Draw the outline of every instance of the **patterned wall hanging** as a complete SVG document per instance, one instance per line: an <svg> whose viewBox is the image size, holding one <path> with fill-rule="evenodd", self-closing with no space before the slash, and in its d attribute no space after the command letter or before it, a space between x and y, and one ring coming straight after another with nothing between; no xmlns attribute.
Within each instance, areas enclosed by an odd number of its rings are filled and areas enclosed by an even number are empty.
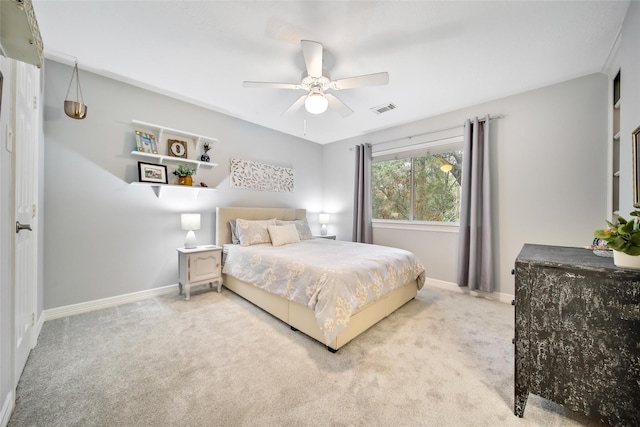
<svg viewBox="0 0 640 427"><path fill-rule="evenodd" d="M233 158L230 161L231 165L230 184L231 188L246 189L261 191L286 192L293 192L294 188L294 173L293 169L251 161L247 161Z"/></svg>

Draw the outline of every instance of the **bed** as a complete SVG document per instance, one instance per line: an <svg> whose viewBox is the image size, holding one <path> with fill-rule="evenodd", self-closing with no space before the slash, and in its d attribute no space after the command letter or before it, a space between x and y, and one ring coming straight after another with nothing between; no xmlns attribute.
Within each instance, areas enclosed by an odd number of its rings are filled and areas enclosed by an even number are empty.
<svg viewBox="0 0 640 427"><path fill-rule="evenodd" d="M415 297L424 282L424 268L415 255L399 249L317 238L299 240L293 244L278 245L259 241L241 245L232 243L236 238L229 221L241 221L245 224L276 219L280 225L306 220L306 209L219 207L216 212L216 244L223 247L223 286L288 324L294 330L300 331L326 345L329 350L334 352ZM391 252L394 257L387 266L360 271L352 280L344 270L346 264L357 265L366 264L381 251ZM316 274L322 275L322 286L308 285L314 280L304 274L311 274L318 269L323 270ZM285 257L294 254L296 258L287 261L266 259L267 256ZM342 249L351 255L336 259L334 253ZM270 285L279 281L284 282L286 276L286 284L280 289ZM248 265L266 268L262 271L250 271ZM325 284L344 281L344 286ZM346 296L335 295L331 292L347 292ZM395 262L407 262L401 267L396 266ZM371 251L372 255L363 255L365 250ZM303 264L302 258L311 260ZM268 277L266 285L261 279ZM408 258L401 261L397 257ZM359 262L349 262L356 258ZM282 263L281 270L276 269Z"/></svg>

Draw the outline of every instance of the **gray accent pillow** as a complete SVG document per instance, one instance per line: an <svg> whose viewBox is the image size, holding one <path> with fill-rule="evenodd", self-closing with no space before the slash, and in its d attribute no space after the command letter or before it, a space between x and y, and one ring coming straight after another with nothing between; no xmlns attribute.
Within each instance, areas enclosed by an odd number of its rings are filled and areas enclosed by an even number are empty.
<svg viewBox="0 0 640 427"><path fill-rule="evenodd" d="M238 218L236 221L236 232L241 246L249 246L257 244L271 243L269 232L267 227L270 225L276 225L276 219L264 220L247 220Z"/></svg>
<svg viewBox="0 0 640 427"><path fill-rule="evenodd" d="M229 220L229 227L230 225L232 243L235 244L240 244L240 241L237 234L236 229L236 220L232 219L233 220Z"/></svg>
<svg viewBox="0 0 640 427"><path fill-rule="evenodd" d="M287 221L281 220L276 220L276 225L281 225L294 224L298 232L300 240L308 240L312 239L312 234L310 229L306 218L303 219Z"/></svg>

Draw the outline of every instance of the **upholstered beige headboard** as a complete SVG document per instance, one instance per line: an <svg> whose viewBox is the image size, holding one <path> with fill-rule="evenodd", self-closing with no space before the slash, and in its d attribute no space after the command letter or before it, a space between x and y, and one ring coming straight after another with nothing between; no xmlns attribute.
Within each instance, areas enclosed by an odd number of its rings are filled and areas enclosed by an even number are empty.
<svg viewBox="0 0 640 427"><path fill-rule="evenodd" d="M224 244L231 243L231 231L229 225L229 220L239 218L251 220L258 220L275 218L282 220L289 220L302 219L306 218L306 209L272 208L226 207L218 207L216 210L216 225L215 229L216 235L216 245L222 246Z"/></svg>

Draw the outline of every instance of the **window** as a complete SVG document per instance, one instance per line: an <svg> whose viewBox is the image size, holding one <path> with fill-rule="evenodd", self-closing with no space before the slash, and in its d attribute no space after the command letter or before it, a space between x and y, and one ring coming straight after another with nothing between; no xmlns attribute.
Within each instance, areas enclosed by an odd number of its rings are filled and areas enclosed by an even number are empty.
<svg viewBox="0 0 640 427"><path fill-rule="evenodd" d="M463 159L461 138L455 138L455 141L444 144L431 143L410 151L397 149L378 152L373 154L371 195L372 201L372 215L374 219L406 221L458 222L460 215L461 182Z"/></svg>

